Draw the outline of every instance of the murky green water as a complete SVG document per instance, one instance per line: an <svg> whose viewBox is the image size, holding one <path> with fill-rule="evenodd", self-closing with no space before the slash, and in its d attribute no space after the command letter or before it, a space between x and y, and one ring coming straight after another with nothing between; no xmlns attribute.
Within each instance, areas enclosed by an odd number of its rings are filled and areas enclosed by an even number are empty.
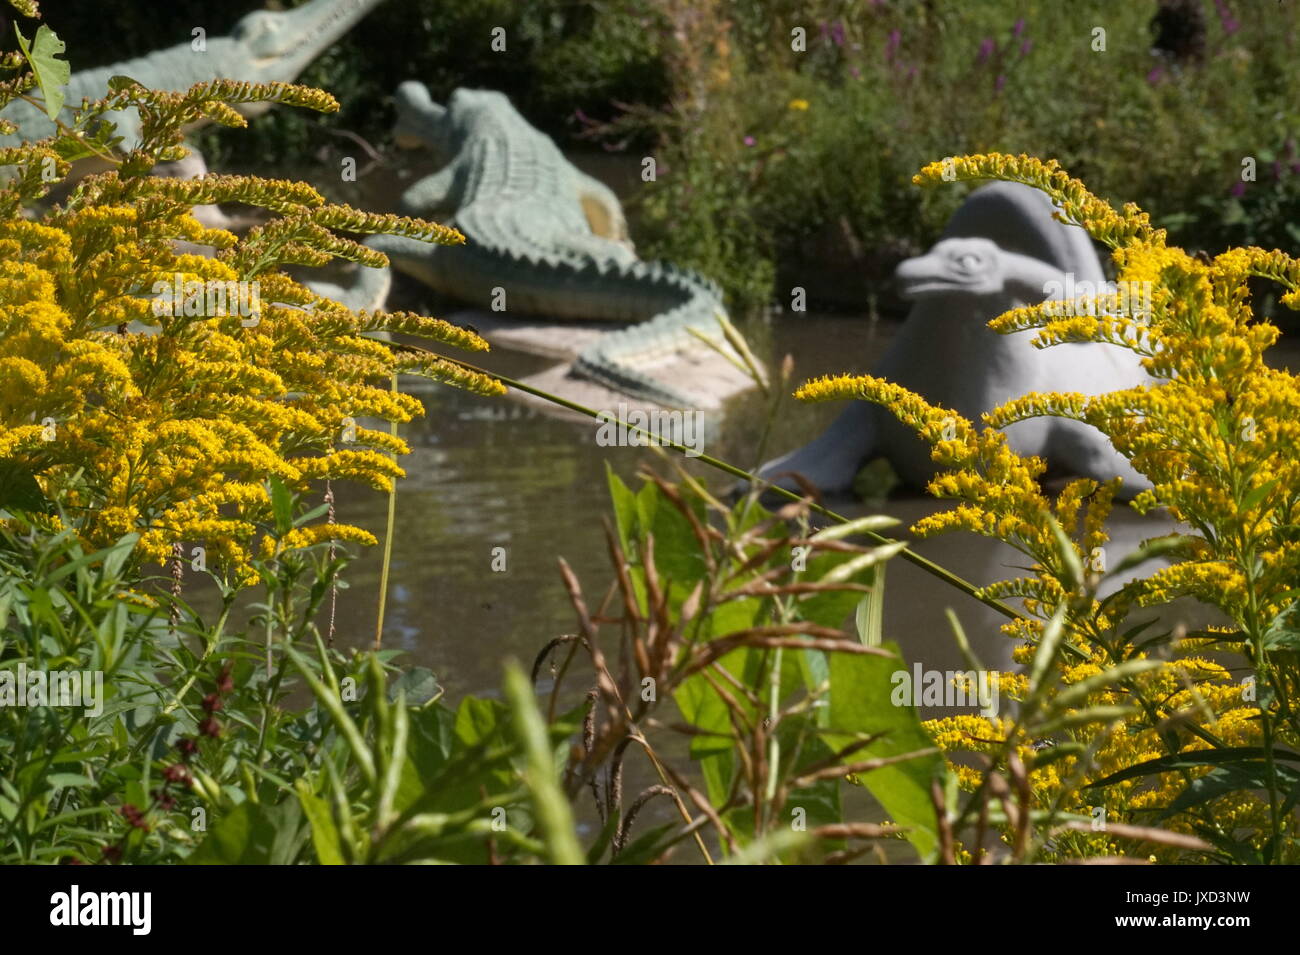
<svg viewBox="0 0 1300 955"><path fill-rule="evenodd" d="M641 464L664 466L653 450L597 446L595 423L553 417L505 399L487 399L413 379L403 379L402 388L421 395L427 414L401 429L413 452L402 462L409 476L401 482L383 645L407 651L409 661L434 669L452 701L466 693L495 694L503 661L511 655L529 663L547 640L574 629L574 617L557 570L557 557L567 560L594 601L611 581L602 523L609 514L606 466L631 483ZM897 559L889 567L885 606L885 636L899 641L908 657L942 670L961 664L943 613L951 605L989 664L1008 659L1009 643L997 633L997 614ZM826 373L868 371L886 346L898 322L850 316L786 314L754 318L743 326L756 352L775 370L786 353L793 357L795 382ZM839 404L800 405L789 400L781 409L764 453L757 450L764 418L758 396L747 396L730 404L722 431L707 446L708 453L747 468L810 440L842 410ZM979 584L1012 575L1024 558L1004 545L962 534L919 543L915 550ZM364 552L346 574L350 587L339 594L337 640L344 645L369 646L374 636L381 554L377 547ZM426 155L399 153L356 183L317 182L328 195L366 208L391 209L402 189L431 169ZM339 519L383 534L388 499L363 487L337 488ZM1139 517L1121 508L1112 517L1112 554L1124 554L1144 538L1170 531L1167 519ZM572 158L624 196L641 185L626 158L597 155ZM498 349L481 359L484 367L519 378L542 368L543 360ZM418 285L398 276L390 304L441 315ZM936 501L914 495L892 499L884 510L909 523L937 508ZM733 479L693 462L686 465L719 493L731 488ZM829 502L850 516L867 512L861 503ZM1284 363L1296 367L1300 347L1278 348ZM494 548L504 548L506 570L493 572Z"/></svg>
<svg viewBox="0 0 1300 955"><path fill-rule="evenodd" d="M464 692L494 693L499 683L502 660L512 655L528 663L549 639L574 630L575 620L557 570L557 556L569 562L594 602L611 581L602 522L610 512L605 473L607 465L630 483L641 465L665 467L653 450L597 447L595 424L556 419L502 399L487 399L424 383L404 381L404 387L421 384L427 415L402 429L413 450L403 462L409 477L400 484L384 645L409 651L412 661L434 669L453 700ZM885 606L885 637L899 641L908 657L937 669L961 668L944 614L946 606L957 611L987 663L1009 662L1010 642L997 633L998 615L898 559L889 566ZM766 322L767 361L789 352L795 358L795 381L833 371L869 369L896 326L847 317L783 315ZM952 534L917 544L917 551L979 584L1012 575L1025 558L1005 545L964 534ZM363 646L373 637L381 554L376 549L364 554L350 569L351 589L339 595L339 641ZM738 401L719 441L705 450L742 466L753 466L762 423L760 403L755 399ZM842 409L840 404L803 406L790 401L779 414L766 458L808 441ZM1164 517L1140 517L1121 507L1112 517L1112 556L1129 552L1140 540L1172 529ZM360 488L339 493L340 518L383 534L387 503L385 497ZM883 509L909 524L940 505L922 495L894 497ZM688 466L718 492L729 490L733 480L697 463ZM483 362L512 375L521 360L496 351ZM836 500L835 506L851 516L868 512L861 503ZM491 570L496 547L505 548L506 571Z"/></svg>
<svg viewBox="0 0 1300 955"><path fill-rule="evenodd" d="M401 386L420 395L428 414L401 429L413 452L402 461L409 475L399 486L394 552L384 634L384 645L409 650L414 661L434 669L453 699L464 692L491 692L499 685L501 661L510 654L528 662L550 638L573 629L574 617L557 570L557 556L567 560L590 593L602 593L610 578L602 521L610 512L606 481L606 464L630 483L642 464L666 468L655 452L640 448L607 448L596 445L596 423L554 418L505 399L488 399L406 378ZM830 371L865 369L885 339L862 319L800 316L775 318L768 329L772 352L794 354L797 379ZM339 640L362 645L373 637L380 559L377 549L364 554L350 569L351 589L339 595ZM719 440L705 451L743 466L753 466L762 425L761 401L755 396L738 400ZM798 406L790 403L778 420L767 457L807 439L839 412L837 406ZM337 491L340 520L356 523L383 535L387 498L361 487ZM482 363L510 376L519 373L534 360L494 350ZM730 487L733 479L693 462L687 466L721 493ZM493 552L505 548L506 571L493 572Z"/></svg>

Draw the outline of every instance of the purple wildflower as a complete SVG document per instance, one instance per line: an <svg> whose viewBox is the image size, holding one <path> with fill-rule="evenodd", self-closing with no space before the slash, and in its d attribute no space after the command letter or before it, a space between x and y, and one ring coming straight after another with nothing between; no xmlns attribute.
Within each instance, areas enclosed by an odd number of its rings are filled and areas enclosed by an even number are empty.
<svg viewBox="0 0 1300 955"><path fill-rule="evenodd" d="M1246 183L1243 181L1239 181L1235 183L1230 191L1230 195L1235 198L1239 198L1245 195L1246 189Z"/></svg>
<svg viewBox="0 0 1300 955"><path fill-rule="evenodd" d="M744 145L748 147L752 147L756 145L756 139L752 136L745 136L743 140Z"/></svg>
<svg viewBox="0 0 1300 955"><path fill-rule="evenodd" d="M1283 166L1281 161L1275 160L1272 164L1272 169L1275 181L1282 179L1282 172Z"/></svg>
<svg viewBox="0 0 1300 955"><path fill-rule="evenodd" d="M1164 75L1165 69L1163 65L1157 65L1149 71L1146 79L1149 85L1153 86L1158 84L1162 79Z"/></svg>
<svg viewBox="0 0 1300 955"><path fill-rule="evenodd" d="M1013 28L1013 38L1019 38L1024 31L1026 24L1026 20L1022 17L1017 20Z"/></svg>
<svg viewBox="0 0 1300 955"><path fill-rule="evenodd" d="M995 92L1001 93L1005 86L1006 82L1006 78L1005 74L1000 74L996 77L995 84Z"/></svg>
<svg viewBox="0 0 1300 955"><path fill-rule="evenodd" d="M1020 56L1027 56L1033 47L1033 40L1027 37L1022 43L1020 49Z"/></svg>
<svg viewBox="0 0 1300 955"><path fill-rule="evenodd" d="M850 75L855 79L861 79L861 72L858 67L854 66L850 66L849 71Z"/></svg>
<svg viewBox="0 0 1300 955"><path fill-rule="evenodd" d="M978 55L978 62L983 63L992 57L996 47L993 39L986 37L980 44Z"/></svg>
<svg viewBox="0 0 1300 955"><path fill-rule="evenodd" d="M901 45L901 33L897 28L891 31L887 40L885 53L887 62L892 60Z"/></svg>
<svg viewBox="0 0 1300 955"><path fill-rule="evenodd" d="M838 47L842 47L845 42L845 33L842 21L838 20L832 24L830 36L833 43Z"/></svg>
<svg viewBox="0 0 1300 955"><path fill-rule="evenodd" d="M1225 35L1230 36L1236 32L1240 28L1240 24L1233 16L1225 0L1215 0L1215 6L1223 28Z"/></svg>

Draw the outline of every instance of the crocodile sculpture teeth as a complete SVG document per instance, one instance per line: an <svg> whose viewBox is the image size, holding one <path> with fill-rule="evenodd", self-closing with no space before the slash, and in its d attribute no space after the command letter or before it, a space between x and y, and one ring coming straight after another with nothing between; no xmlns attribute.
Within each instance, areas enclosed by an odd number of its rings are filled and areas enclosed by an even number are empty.
<svg viewBox="0 0 1300 955"><path fill-rule="evenodd" d="M720 339L717 316L725 312L719 287L698 274L663 263L647 263L634 257L619 202L607 187L569 164L552 140L528 124L502 93L458 88L444 107L434 102L424 84L407 81L396 90L398 143L418 141L429 147L442 165L438 171L413 184L401 197L400 212L450 223L467 236L465 246L434 246L399 237L374 236L366 243L388 255L394 267L450 297L488 310L504 299L507 312L564 319L641 323L603 335L579 354L572 372L621 393L670 407L691 407L701 400L689 390L641 370L646 363L702 346L690 328ZM372 305L377 284L369 281L357 296L343 295L349 305Z"/></svg>
<svg viewBox="0 0 1300 955"><path fill-rule="evenodd" d="M109 78L125 74L147 87L168 90L183 90L193 85L222 78L251 82L292 82L302 70L383 0L313 0L301 6L285 12L256 11L243 17L228 36L206 38L200 51L189 41L130 60L74 73L69 81L66 98L68 107L78 107L83 99L97 100L107 95ZM55 134L56 126L40 109L24 101L14 101L3 110L3 117L17 125L17 132L0 139L0 147L38 140ZM123 138L122 149L130 149L138 141L139 121L134 110L105 115ZM254 103L249 115L266 105Z"/></svg>

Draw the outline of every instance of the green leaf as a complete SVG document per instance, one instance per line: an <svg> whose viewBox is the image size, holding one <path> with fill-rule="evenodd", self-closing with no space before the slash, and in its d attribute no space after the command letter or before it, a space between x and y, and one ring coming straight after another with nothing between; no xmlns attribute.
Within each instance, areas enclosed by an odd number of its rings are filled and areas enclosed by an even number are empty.
<svg viewBox="0 0 1300 955"><path fill-rule="evenodd" d="M625 552L631 557L630 546L636 530L637 513L636 508L636 497L630 489L614 471L606 461L607 482L615 516L617 535Z"/></svg>
<svg viewBox="0 0 1300 955"><path fill-rule="evenodd" d="M282 536L293 529L293 494L278 476L272 475L269 480L271 495L271 501L277 533Z"/></svg>
<svg viewBox="0 0 1300 955"><path fill-rule="evenodd" d="M899 519L884 515L871 515L828 527L814 534L810 539L815 542L836 540L866 532L877 532L899 524Z"/></svg>
<svg viewBox="0 0 1300 955"><path fill-rule="evenodd" d="M312 793L309 785L304 779L300 778L294 782L296 792L303 811L310 825L312 840L319 863L323 865L341 865L345 862L342 852L338 830L334 823L328 803L322 798Z"/></svg>
<svg viewBox="0 0 1300 955"><path fill-rule="evenodd" d="M1158 558L1177 550L1185 545L1189 539L1186 535L1172 534L1144 541L1139 547L1125 556L1113 567L1108 571L1108 576L1114 576L1122 573L1148 560Z"/></svg>
<svg viewBox="0 0 1300 955"><path fill-rule="evenodd" d="M866 646L879 647L883 641L883 605L886 564L881 564L872 568L869 585L873 589L858 602L855 614L855 622L857 634L861 642Z"/></svg>
<svg viewBox="0 0 1300 955"><path fill-rule="evenodd" d="M1232 793L1270 788L1268 763L1260 761L1246 761L1217 767L1207 774L1192 781L1160 815L1157 819L1162 820L1215 798ZM1290 787L1300 781L1300 770L1286 766L1276 766L1278 781Z"/></svg>
<svg viewBox="0 0 1300 955"><path fill-rule="evenodd" d="M1057 650L1064 636L1064 620L1066 608L1063 603L1056 610L1053 615L1045 624L1043 635L1036 650L1031 666L1030 675L1030 696L1035 696L1042 688L1042 682L1056 656Z"/></svg>
<svg viewBox="0 0 1300 955"><path fill-rule="evenodd" d="M1082 565L1075 545L1070 539L1058 522L1049 515L1047 519L1062 562L1062 584L1066 590L1072 592L1077 590L1084 578Z"/></svg>
<svg viewBox="0 0 1300 955"><path fill-rule="evenodd" d="M1275 477L1250 491L1243 499L1239 509L1239 513L1249 511L1253 509L1270 493L1280 480L1280 477Z"/></svg>
<svg viewBox="0 0 1300 955"><path fill-rule="evenodd" d="M907 837L924 860L932 859L938 844L938 823L931 788L935 780L945 787L946 763L923 726L914 706L893 706L891 699L893 687L892 674L907 667L895 643L887 642L882 645L895 656L832 654L830 659L831 683L830 725L834 730L826 735L826 743L837 750L868 734L880 736L853 756L854 761L933 749L932 753L870 771L858 778L899 825L908 826Z"/></svg>
<svg viewBox="0 0 1300 955"><path fill-rule="evenodd" d="M0 509L15 512L49 513L52 509L52 505L45 495L30 469L21 463L10 459L2 459L0 463Z"/></svg>
<svg viewBox="0 0 1300 955"><path fill-rule="evenodd" d="M407 705L413 707L423 706L441 695L443 691L437 680L436 674L427 668L418 666L402 672L389 689L389 699L396 699L398 692L404 693Z"/></svg>
<svg viewBox="0 0 1300 955"><path fill-rule="evenodd" d="M287 799L275 806L245 802L226 813L212 826L203 842L185 861L191 865L281 865L291 863L307 839L307 829L304 825L302 806L297 799Z"/></svg>
<svg viewBox="0 0 1300 955"><path fill-rule="evenodd" d="M1084 700L1091 694L1111 685L1119 683L1141 673L1160 668L1165 665L1162 661L1146 659L1131 659L1069 686L1061 691L1051 702L1052 709L1057 711L1071 708Z"/></svg>
<svg viewBox="0 0 1300 955"><path fill-rule="evenodd" d="M50 120L55 120L62 108L65 100L64 88L70 80L71 70L69 62L56 58L66 50L66 45L47 25L41 25L36 32L34 42L30 45L15 22L15 30L23 55L29 64L42 93L45 111Z"/></svg>
<svg viewBox="0 0 1300 955"><path fill-rule="evenodd" d="M506 666L503 691L511 710L515 732L527 761L523 779L530 792L538 826L545 843L549 860L552 864L569 865L584 865L586 860L578 841L571 807L558 783L556 762L545 723L537 707L531 683L517 664L510 660Z"/></svg>
<svg viewBox="0 0 1300 955"><path fill-rule="evenodd" d="M1203 766L1216 766L1252 760L1266 759L1268 751L1262 747L1235 747L1198 750L1157 758L1126 768L1089 785L1084 788L1100 788L1132 778ZM1273 759L1300 762L1300 754L1285 750L1273 749Z"/></svg>

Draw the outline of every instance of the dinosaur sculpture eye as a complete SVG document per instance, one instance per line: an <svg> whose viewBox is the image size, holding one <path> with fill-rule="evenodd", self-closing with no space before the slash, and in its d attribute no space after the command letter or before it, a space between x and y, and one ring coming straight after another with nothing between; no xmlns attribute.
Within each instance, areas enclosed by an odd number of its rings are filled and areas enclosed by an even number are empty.
<svg viewBox="0 0 1300 955"><path fill-rule="evenodd" d="M964 271L968 272L972 271L979 265L980 261L979 257L972 253L967 253L958 257L957 264Z"/></svg>

